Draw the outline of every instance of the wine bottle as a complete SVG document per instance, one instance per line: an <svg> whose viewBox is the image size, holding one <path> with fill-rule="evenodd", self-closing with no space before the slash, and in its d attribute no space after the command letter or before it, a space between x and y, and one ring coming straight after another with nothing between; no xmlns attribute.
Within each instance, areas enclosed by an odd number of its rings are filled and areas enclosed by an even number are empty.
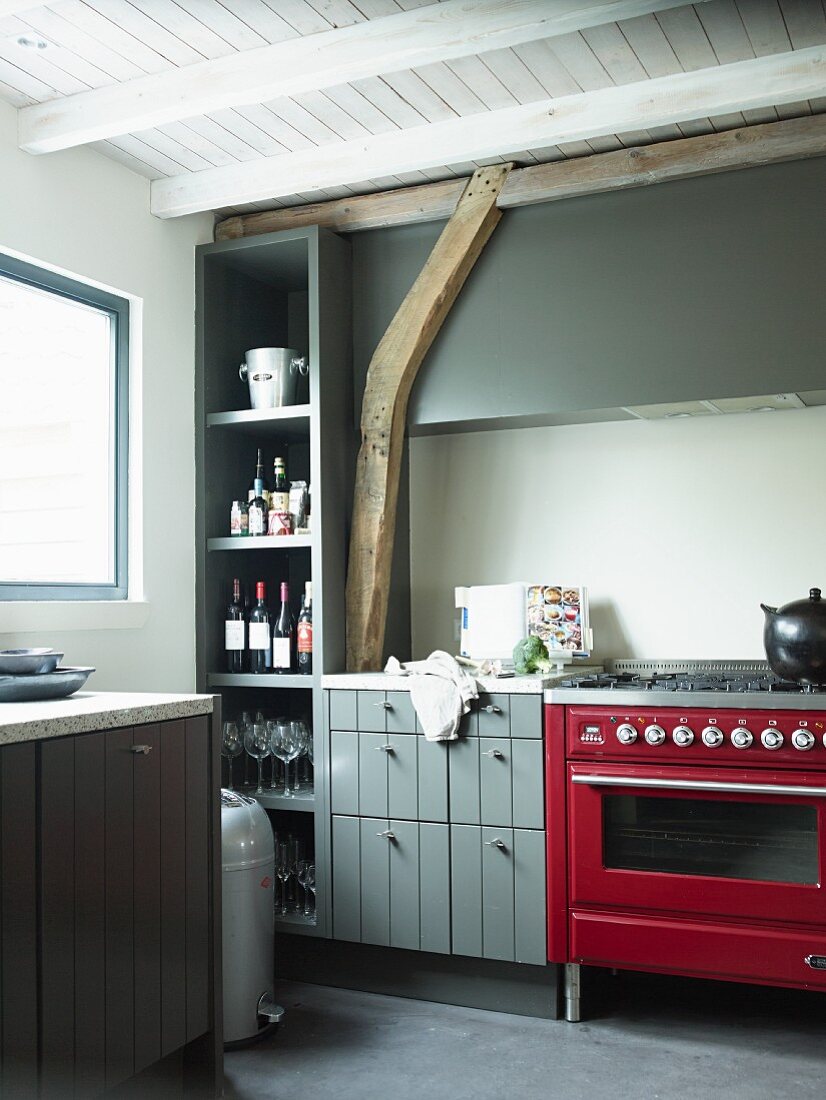
<svg viewBox="0 0 826 1100"><path fill-rule="evenodd" d="M227 668L230 673L241 673L244 669L244 660L247 641L246 637L247 627L245 611L241 593L241 579L235 578L232 583L232 599L226 610L225 621L225 647L227 659Z"/></svg>
<svg viewBox="0 0 826 1100"><path fill-rule="evenodd" d="M250 671L254 673L266 673L269 669L267 658L271 645L271 639L269 613L266 602L266 584L260 580L256 585L256 603L249 615L249 637Z"/></svg>
<svg viewBox="0 0 826 1100"><path fill-rule="evenodd" d="M299 673L308 675L312 673L313 630L312 619L312 583L308 580L305 584L305 592L302 602L302 606L297 625L297 665Z"/></svg>
<svg viewBox="0 0 826 1100"><path fill-rule="evenodd" d="M287 582L282 582L280 591L281 597L281 606L279 614L273 628L273 671L277 673L290 673L294 667L293 659L294 637L295 633L294 624L289 612L289 588Z"/></svg>
<svg viewBox="0 0 826 1100"><path fill-rule="evenodd" d="M264 476L262 450L258 447L256 473L250 486L249 493L248 520L248 535L253 536L268 535L269 491Z"/></svg>
<svg viewBox="0 0 826 1100"><path fill-rule="evenodd" d="M286 475L285 459L277 456L274 460L273 475L273 487L271 495L270 510L282 513L290 513L289 493L290 487Z"/></svg>

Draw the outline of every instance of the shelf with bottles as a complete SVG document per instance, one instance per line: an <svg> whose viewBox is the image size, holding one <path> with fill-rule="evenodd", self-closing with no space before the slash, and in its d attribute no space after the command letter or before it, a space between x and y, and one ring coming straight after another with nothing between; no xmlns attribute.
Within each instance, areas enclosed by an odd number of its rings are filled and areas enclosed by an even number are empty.
<svg viewBox="0 0 826 1100"><path fill-rule="evenodd" d="M210 549L252 548L256 539L258 549L282 546L282 539L293 536L297 540L292 547L310 546L312 530L309 439L287 441L282 435L265 444L257 438L252 446L248 435L221 435L219 442L209 448L206 460L207 472L206 481L210 488L205 504L207 542Z"/></svg>

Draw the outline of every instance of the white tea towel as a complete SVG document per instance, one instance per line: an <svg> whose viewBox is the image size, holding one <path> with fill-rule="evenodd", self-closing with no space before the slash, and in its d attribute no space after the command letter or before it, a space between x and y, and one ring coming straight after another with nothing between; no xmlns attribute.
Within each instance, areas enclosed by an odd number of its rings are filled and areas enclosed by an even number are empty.
<svg viewBox="0 0 826 1100"><path fill-rule="evenodd" d="M427 741L447 741L457 739L461 718L470 711L470 700L479 698L475 678L461 668L454 657L443 651L434 651L426 660L402 663L393 657L389 658L384 671L390 674L411 674L411 699Z"/></svg>

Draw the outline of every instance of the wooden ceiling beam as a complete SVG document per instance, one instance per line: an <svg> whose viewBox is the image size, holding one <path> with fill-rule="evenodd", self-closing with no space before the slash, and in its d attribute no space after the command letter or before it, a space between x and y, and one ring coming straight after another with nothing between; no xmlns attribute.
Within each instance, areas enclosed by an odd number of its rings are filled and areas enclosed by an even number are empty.
<svg viewBox="0 0 826 1100"><path fill-rule="evenodd" d="M511 172L496 202L501 209L700 176L826 155L826 113L759 125L534 166ZM231 217L215 224L215 240L244 237L316 224L347 233L411 223L446 220L454 211L465 186L465 179L454 179L419 186Z"/></svg>
<svg viewBox="0 0 826 1100"><path fill-rule="evenodd" d="M519 149L531 149L754 108L826 96L826 45L793 51L463 117L266 158L153 180L151 187L151 210L158 217L170 217L320 189L462 161L478 161Z"/></svg>
<svg viewBox="0 0 826 1100"><path fill-rule="evenodd" d="M564 34L681 5L685 0L486 0L447 0L439 3L253 49L25 107L19 111L19 145L28 152L45 153L139 131L230 107L260 103L371 77Z"/></svg>

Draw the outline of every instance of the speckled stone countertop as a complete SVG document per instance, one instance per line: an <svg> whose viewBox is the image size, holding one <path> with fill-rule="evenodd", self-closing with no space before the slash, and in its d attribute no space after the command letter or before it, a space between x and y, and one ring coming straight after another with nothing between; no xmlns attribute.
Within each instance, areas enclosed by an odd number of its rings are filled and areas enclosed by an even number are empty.
<svg viewBox="0 0 826 1100"><path fill-rule="evenodd" d="M489 676L475 677L480 690L489 693L518 694L540 694L545 690L574 675L579 675L603 670L601 665L569 665L566 670L548 675L517 676L500 678ZM414 675L396 675L379 672L375 673L352 673L330 674L322 676L322 687L331 689L409 691Z"/></svg>
<svg viewBox="0 0 826 1100"><path fill-rule="evenodd" d="M0 703L0 745L71 735L209 714L214 710L212 695L98 692L79 692L65 699L39 702Z"/></svg>

